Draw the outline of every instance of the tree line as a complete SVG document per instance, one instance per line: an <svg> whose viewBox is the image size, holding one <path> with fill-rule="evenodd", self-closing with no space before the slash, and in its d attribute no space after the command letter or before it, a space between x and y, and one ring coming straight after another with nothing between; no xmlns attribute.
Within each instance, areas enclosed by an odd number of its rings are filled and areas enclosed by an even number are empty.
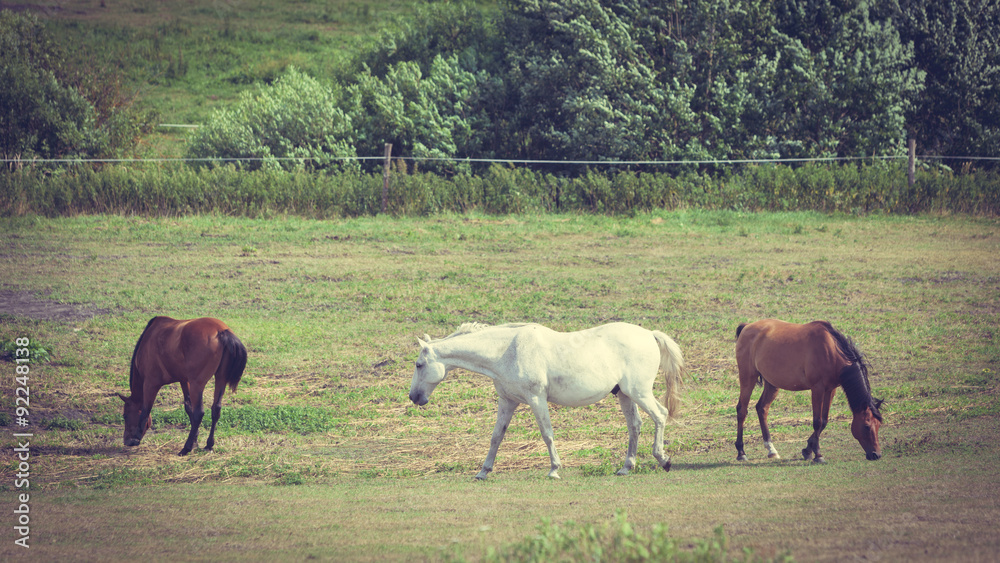
<svg viewBox="0 0 1000 563"><path fill-rule="evenodd" d="M191 156L379 155L388 141L396 154L433 159L470 157L551 160L690 160L890 156L904 154L907 139L916 138L923 152L946 156L1000 157L1000 5L986 0L962 0L944 3L925 0L699 0L660 2L637 0L503 0L496 11L458 3L434 4L411 20L388 27L339 74L324 81L291 70L276 83L247 93L234 109L219 112L195 140ZM429 160L424 168L446 172L468 170L467 164ZM279 113L289 108L305 118L299 125ZM304 165L320 168L334 164L319 158Z"/></svg>
<svg viewBox="0 0 1000 563"><path fill-rule="evenodd" d="M447 173L475 171L463 158L606 161L615 160L692 160L889 156L903 154L907 139L915 138L924 153L946 156L1000 157L1000 5L992 0L740 0L503 0L486 8L472 2L432 2L415 17L386 27L346 65L330 76L310 76L291 67L275 81L251 86L237 102L216 112L193 138L188 155L194 158L236 158L242 168L276 167L333 170L363 166L342 157L381 155L385 143L392 143L394 154L428 159L422 169ZM61 67L38 26L4 12L0 16L0 79L0 149L6 157L98 156L129 151L146 124L119 88L86 88L80 74ZM583 167L566 166L563 173L585 173Z"/></svg>

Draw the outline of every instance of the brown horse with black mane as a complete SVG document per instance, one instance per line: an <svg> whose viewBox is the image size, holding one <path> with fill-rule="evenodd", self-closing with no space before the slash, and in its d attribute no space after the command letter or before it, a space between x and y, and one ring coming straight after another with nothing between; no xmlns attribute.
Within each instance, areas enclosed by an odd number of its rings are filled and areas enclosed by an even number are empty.
<svg viewBox="0 0 1000 563"><path fill-rule="evenodd" d="M186 455L196 446L198 431L204 415L203 392L209 380L215 375L215 386L211 430L205 449L210 451L214 445L214 433L221 411L221 401L226 384L235 392L246 365L247 349L224 322L213 318L181 320L160 316L150 320L135 346L130 367L130 380L131 396L118 395L124 402L124 446L137 446L152 423L150 414L156 395L162 386L179 381L183 392L185 409L191 422L191 429L186 444L178 455Z"/></svg>
<svg viewBox="0 0 1000 563"><path fill-rule="evenodd" d="M737 439L735 444L740 462L747 459L743 446L743 428L752 391L757 384L765 387L755 406L769 458L780 457L771 442L767 421L768 410L779 389L795 391L812 390L813 432L801 454L807 460L814 456L814 462L821 463L825 461L819 449L819 436L827 425L831 401L838 386L843 388L853 415L852 433L864 449L867 460L878 460L882 456L877 434L883 418L879 411L882 401L872 398L868 376L868 365L851 340L836 330L827 321L816 321L805 324L795 324L773 319L767 319L748 324L740 324L737 329L736 355L741 389L737 409Z"/></svg>

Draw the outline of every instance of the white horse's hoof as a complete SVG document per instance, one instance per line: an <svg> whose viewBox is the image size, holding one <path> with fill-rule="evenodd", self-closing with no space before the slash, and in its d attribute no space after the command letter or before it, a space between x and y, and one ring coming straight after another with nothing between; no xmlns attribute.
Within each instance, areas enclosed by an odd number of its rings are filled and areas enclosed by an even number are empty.
<svg viewBox="0 0 1000 563"><path fill-rule="evenodd" d="M561 479L557 472L555 471L553 471L548 474L548 476L549 478L554 479Z"/></svg>
<svg viewBox="0 0 1000 563"><path fill-rule="evenodd" d="M474 479L478 481L483 481L487 479L488 473L484 472L480 472L480 473L476 475Z"/></svg>
<svg viewBox="0 0 1000 563"><path fill-rule="evenodd" d="M616 474L616 475L620 476L624 476L629 474L629 470L625 468L621 468L623 469L618 470Z"/></svg>
<svg viewBox="0 0 1000 563"><path fill-rule="evenodd" d="M779 454L775 453L770 453L772 454L768 454L768 458L773 459L780 459L781 457Z"/></svg>

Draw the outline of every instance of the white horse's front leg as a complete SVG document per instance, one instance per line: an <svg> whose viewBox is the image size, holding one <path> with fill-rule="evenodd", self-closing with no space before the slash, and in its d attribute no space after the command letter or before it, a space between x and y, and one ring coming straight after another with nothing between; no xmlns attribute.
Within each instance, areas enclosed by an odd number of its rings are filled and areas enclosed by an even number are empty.
<svg viewBox="0 0 1000 563"><path fill-rule="evenodd" d="M553 433L549 412L547 400L540 397L532 397L529 404L535 416L543 439L548 449L551 462L551 469L547 477L555 479L559 479L558 471L561 467L561 462L554 446Z"/></svg>
<svg viewBox="0 0 1000 563"><path fill-rule="evenodd" d="M481 471L474 477L478 480L485 480L493 468L496 455L514 413L519 403L501 396L498 400L498 408L497 421L493 431L490 448L486 459L483 464Z"/></svg>
<svg viewBox="0 0 1000 563"><path fill-rule="evenodd" d="M629 439L628 444L628 448L623 467L616 473L619 475L626 475L635 467L636 461L638 442L641 426L641 419L637 405L627 396L620 391L617 396L619 404L626 420Z"/></svg>

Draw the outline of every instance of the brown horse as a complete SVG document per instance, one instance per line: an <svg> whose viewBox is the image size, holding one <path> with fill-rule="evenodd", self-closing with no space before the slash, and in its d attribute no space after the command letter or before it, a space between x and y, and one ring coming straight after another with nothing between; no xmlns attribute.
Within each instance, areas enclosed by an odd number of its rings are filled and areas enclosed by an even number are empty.
<svg viewBox="0 0 1000 563"><path fill-rule="evenodd" d="M181 320L160 316L150 320L135 346L130 367L131 398L117 393L124 402L124 446L137 446L152 423L150 414L156 395L162 386L179 381L183 392L185 409L191 422L191 429L186 444L178 455L186 455L196 446L198 430L204 414L203 392L210 378L215 374L215 386L211 430L205 449L210 451L214 445L214 433L221 411L221 400L227 384L235 392L246 365L247 352L245 347L223 322L213 318Z"/></svg>
<svg viewBox="0 0 1000 563"><path fill-rule="evenodd" d="M882 456L877 435L882 419L879 409L883 401L872 399L868 377L868 365L851 340L836 330L827 321L816 321L805 324L795 324L773 319L765 319L751 324L741 323L737 329L736 355L741 389L737 409L738 427L736 445L740 462L747 459L743 446L743 428L753 387L762 384L764 388L756 407L765 445L771 458L780 458L772 443L767 423L768 410L779 389L795 391L812 390L813 432L801 454L807 460L814 456L814 463L826 462L819 450L819 437L827 424L831 402L837 387L843 387L853 414L852 433L864 449L867 460L878 460Z"/></svg>

